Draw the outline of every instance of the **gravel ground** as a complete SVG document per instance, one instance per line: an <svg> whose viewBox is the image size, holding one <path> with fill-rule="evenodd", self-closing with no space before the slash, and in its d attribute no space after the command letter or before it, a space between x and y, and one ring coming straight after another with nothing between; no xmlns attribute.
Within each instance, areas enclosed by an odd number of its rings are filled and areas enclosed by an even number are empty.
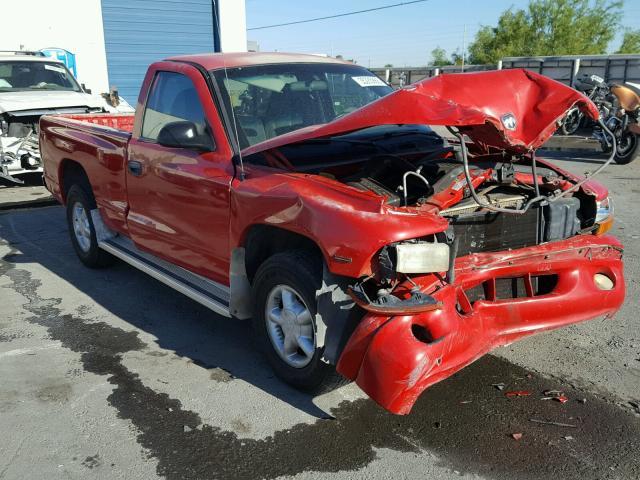
<svg viewBox="0 0 640 480"><path fill-rule="evenodd" d="M70 245L61 206L0 212L0 433L0 479L48 478L144 479L267 478L326 479L368 478L607 479L640 479L640 419L631 404L640 396L640 318L637 314L640 267L640 227L637 210L640 188L640 162L626 166L614 165L600 177L616 201L616 233L626 245L627 303L613 320L596 320L533 337L500 349L425 392L409 417L387 415L352 384L313 399L278 382L254 350L247 322L225 320L125 264L97 272L80 266ZM579 172L596 168L603 160L595 156L578 158L558 160L563 167ZM534 391L531 397L508 399L491 384L503 382L509 389ZM562 389L571 400L567 403L538 400L544 389ZM532 423L529 418L557 421L576 427L563 427ZM521 440L513 440L511 433L523 433ZM567 157L555 151L547 156Z"/></svg>

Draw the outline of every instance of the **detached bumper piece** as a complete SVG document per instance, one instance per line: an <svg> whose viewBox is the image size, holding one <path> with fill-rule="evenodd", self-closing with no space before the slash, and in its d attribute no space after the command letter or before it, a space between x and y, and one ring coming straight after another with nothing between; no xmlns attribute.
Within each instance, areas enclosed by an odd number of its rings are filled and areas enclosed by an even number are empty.
<svg viewBox="0 0 640 480"><path fill-rule="evenodd" d="M432 297L423 293L417 289L412 289L408 298L401 299L394 295L389 294L380 296L375 300L371 300L364 291L361 284L357 284L348 288L348 293L357 305L367 311L382 314L392 315L423 312L441 308L442 304Z"/></svg>
<svg viewBox="0 0 640 480"><path fill-rule="evenodd" d="M585 235L543 245L505 252L473 254L456 259L456 280L454 284L444 284L432 274L412 279L418 286L438 303L438 308L416 313L407 310L393 314L369 310L350 338L338 362L338 372L355 381L373 400L394 414L408 414L421 393L430 386L448 377L496 347L507 344L531 334L598 317L613 315L623 303L625 294L621 245L614 237Z"/></svg>

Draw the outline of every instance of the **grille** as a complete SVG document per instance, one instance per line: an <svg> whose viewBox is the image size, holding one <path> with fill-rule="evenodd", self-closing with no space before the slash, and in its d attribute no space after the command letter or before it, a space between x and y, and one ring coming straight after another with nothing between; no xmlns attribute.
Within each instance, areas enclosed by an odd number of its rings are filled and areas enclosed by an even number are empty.
<svg viewBox="0 0 640 480"><path fill-rule="evenodd" d="M464 256L472 253L485 252L492 252L513 249L517 249L535 245L539 243L539 208L531 208L525 214L519 215L491 212L481 212L458 216L451 219L451 224L458 242L458 251L457 256Z"/></svg>

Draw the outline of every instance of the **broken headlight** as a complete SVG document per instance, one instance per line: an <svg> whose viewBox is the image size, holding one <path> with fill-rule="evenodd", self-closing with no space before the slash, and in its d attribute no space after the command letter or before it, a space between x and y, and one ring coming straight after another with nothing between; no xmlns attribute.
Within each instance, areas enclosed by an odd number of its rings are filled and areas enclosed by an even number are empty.
<svg viewBox="0 0 640 480"><path fill-rule="evenodd" d="M613 224L613 214L614 212L613 203L610 197L604 199L596 202L596 214L595 223L597 227L594 233L597 235L601 235L605 233L611 229Z"/></svg>
<svg viewBox="0 0 640 480"><path fill-rule="evenodd" d="M613 203L610 197L608 197L602 200L596 202L596 214L595 223L600 223L612 216L614 211Z"/></svg>

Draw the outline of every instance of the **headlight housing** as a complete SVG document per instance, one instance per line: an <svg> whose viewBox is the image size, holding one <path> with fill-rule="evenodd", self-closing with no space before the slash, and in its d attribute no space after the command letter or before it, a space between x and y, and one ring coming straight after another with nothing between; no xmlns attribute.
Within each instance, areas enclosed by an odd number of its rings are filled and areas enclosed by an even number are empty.
<svg viewBox="0 0 640 480"><path fill-rule="evenodd" d="M395 244L395 268L396 272L410 274L441 272L447 271L449 267L449 257L450 253L449 246L444 243L426 242L404 243Z"/></svg>
<svg viewBox="0 0 640 480"><path fill-rule="evenodd" d="M596 202L596 214L595 223L600 223L608 218L613 215L614 211L613 203L611 197L606 198Z"/></svg>
<svg viewBox="0 0 640 480"><path fill-rule="evenodd" d="M594 233L597 235L602 235L611 229L613 224L613 217L614 209L612 199L608 197L604 199L596 202L596 217L595 219L596 229Z"/></svg>

